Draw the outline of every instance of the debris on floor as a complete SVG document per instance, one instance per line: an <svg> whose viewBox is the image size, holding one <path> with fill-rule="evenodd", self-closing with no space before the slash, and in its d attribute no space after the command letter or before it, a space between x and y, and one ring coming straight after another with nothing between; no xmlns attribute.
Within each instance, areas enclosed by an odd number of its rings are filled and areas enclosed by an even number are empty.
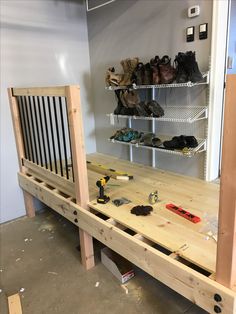
<svg viewBox="0 0 236 314"><path fill-rule="evenodd" d="M21 260L21 258L17 258L16 261L17 262Z"/></svg>
<svg viewBox="0 0 236 314"><path fill-rule="evenodd" d="M21 293L25 291L25 288L21 287L23 288L20 288L19 292L21 292Z"/></svg>
<svg viewBox="0 0 236 314"><path fill-rule="evenodd" d="M38 231L44 232L47 231L52 232L54 228L54 225L47 223L43 223L43 225L42 223L38 229Z"/></svg>
<svg viewBox="0 0 236 314"><path fill-rule="evenodd" d="M128 288L124 285L121 285L121 286L125 291L126 294L130 293L129 292Z"/></svg>
<svg viewBox="0 0 236 314"><path fill-rule="evenodd" d="M95 286L96 288L99 287L100 282L96 282Z"/></svg>
<svg viewBox="0 0 236 314"><path fill-rule="evenodd" d="M49 271L48 274L57 275L59 274L56 272Z"/></svg>

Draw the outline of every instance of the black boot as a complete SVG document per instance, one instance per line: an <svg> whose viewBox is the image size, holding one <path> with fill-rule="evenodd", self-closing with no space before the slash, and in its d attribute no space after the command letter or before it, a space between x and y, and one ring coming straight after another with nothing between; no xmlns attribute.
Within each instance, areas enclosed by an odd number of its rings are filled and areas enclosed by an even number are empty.
<svg viewBox="0 0 236 314"><path fill-rule="evenodd" d="M203 77L199 69L198 64L196 61L195 52L189 51L185 53L185 62L184 66L185 70L188 74L189 78L190 81L194 83L199 82L203 80Z"/></svg>
<svg viewBox="0 0 236 314"><path fill-rule="evenodd" d="M117 115L121 114L122 110L124 107L120 98L120 92L119 90L115 90L115 93L117 97L117 106L115 110L114 109L114 114Z"/></svg>
<svg viewBox="0 0 236 314"><path fill-rule="evenodd" d="M153 100L149 102L148 101L147 106L148 108L151 113L152 116L155 117L160 117L164 116L164 111L162 107L154 100Z"/></svg>
<svg viewBox="0 0 236 314"><path fill-rule="evenodd" d="M144 80L144 67L143 63L139 62L137 66L133 72L133 73L131 77L131 81L137 85L142 85Z"/></svg>
<svg viewBox="0 0 236 314"><path fill-rule="evenodd" d="M144 76L143 85L152 85L153 83L153 74L152 69L150 63L146 63L148 64L145 64L144 69Z"/></svg>
<svg viewBox="0 0 236 314"><path fill-rule="evenodd" d="M179 52L175 59L175 63L177 64L176 71L177 71L176 80L177 83L184 83L188 82L189 78L188 79L188 74L185 69L186 58L186 54L181 52Z"/></svg>

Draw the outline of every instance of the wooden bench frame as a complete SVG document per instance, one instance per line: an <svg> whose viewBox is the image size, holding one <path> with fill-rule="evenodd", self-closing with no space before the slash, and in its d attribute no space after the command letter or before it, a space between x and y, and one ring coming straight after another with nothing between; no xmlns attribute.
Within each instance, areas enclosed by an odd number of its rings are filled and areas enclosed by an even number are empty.
<svg viewBox="0 0 236 314"><path fill-rule="evenodd" d="M236 136L236 128L234 120L236 113L236 107L233 103L236 97L236 75L229 75L227 79L223 150L219 219L219 227L217 253L217 264L215 277L208 277L182 263L173 254L167 255L156 249L138 233L134 236L125 232L124 228L111 218L100 218L88 208L89 200L89 194L83 130L80 97L80 91L78 86L71 86L48 88L12 88L8 90L16 142L20 171L18 175L19 183L23 190L28 217L33 217L35 213L33 198L34 196L79 227L82 263L89 270L94 264L92 236L97 239L135 264L154 277L210 313L224 313L231 314L236 313L236 195L236 147L234 143ZM49 96L61 96L67 98L69 128L71 140L72 157L75 181L64 183L63 178L46 170L39 166L26 160L24 154L22 134L16 96L20 95Z"/></svg>

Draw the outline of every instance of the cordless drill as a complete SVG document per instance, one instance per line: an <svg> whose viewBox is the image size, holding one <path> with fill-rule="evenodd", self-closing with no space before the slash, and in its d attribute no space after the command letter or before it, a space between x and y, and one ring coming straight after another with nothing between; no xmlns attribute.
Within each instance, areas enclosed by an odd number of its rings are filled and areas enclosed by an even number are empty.
<svg viewBox="0 0 236 314"><path fill-rule="evenodd" d="M104 194L104 187L109 180L110 178L110 176L106 176L102 178L96 182L97 187L99 187L99 195L97 199L97 202L101 204L106 204L110 199L110 197Z"/></svg>

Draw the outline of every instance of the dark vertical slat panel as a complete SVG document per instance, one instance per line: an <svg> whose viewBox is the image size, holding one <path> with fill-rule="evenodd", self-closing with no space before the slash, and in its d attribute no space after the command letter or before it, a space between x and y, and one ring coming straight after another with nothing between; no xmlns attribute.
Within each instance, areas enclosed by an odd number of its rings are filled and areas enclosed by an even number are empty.
<svg viewBox="0 0 236 314"><path fill-rule="evenodd" d="M61 149L60 140L58 124L58 118L56 104L56 99L57 98L53 97L53 102L54 112L55 120L56 132L58 148L59 158L59 162L60 166L61 176L63 176L63 172L62 159Z"/></svg>
<svg viewBox="0 0 236 314"><path fill-rule="evenodd" d="M27 100L26 96L23 96L22 99L22 105L24 113L26 128L27 139L28 143L29 151L29 160L34 162L34 158L33 154L32 145L31 133L29 119L28 113Z"/></svg>
<svg viewBox="0 0 236 314"><path fill-rule="evenodd" d="M61 119L62 133L63 145L65 161L66 175L67 179L69 179L68 163L67 154L66 141L65 132L64 121L63 110L62 103L62 99L63 98L59 97L59 101L60 115Z"/></svg>
<svg viewBox="0 0 236 314"><path fill-rule="evenodd" d="M71 163L71 167L73 182L75 182L74 177L73 163L72 152L71 143L71 139L69 127L68 111L68 108L66 99L65 97L65 102L67 117L66 115L67 125L68 131L69 141L70 149Z"/></svg>
<svg viewBox="0 0 236 314"><path fill-rule="evenodd" d="M42 155L41 142L40 137L39 124L38 119L39 119L37 111L36 102L36 98L37 97L33 96L33 106L32 106L35 122L35 134L37 135L37 139L40 161L41 166L43 166L43 160Z"/></svg>
<svg viewBox="0 0 236 314"><path fill-rule="evenodd" d="M39 117L39 125L41 130L42 142L43 152L45 164L46 169L48 169L47 160L46 147L45 142L44 131L42 119L42 115L40 102L40 98L41 97L37 96L38 107Z"/></svg>
<svg viewBox="0 0 236 314"><path fill-rule="evenodd" d="M47 144L48 151L48 155L49 161L50 169L52 172L52 168L51 151L50 142L49 140L48 127L46 111L45 99L46 98L42 97L43 111L44 116L45 132ZM47 104L48 106L48 103Z"/></svg>
<svg viewBox="0 0 236 314"><path fill-rule="evenodd" d="M47 97L48 107L49 114L49 118L51 134L52 144L54 160L55 169L56 175L58 172L57 162L56 153L55 142L53 126L52 117L51 104L50 97Z"/></svg>
<svg viewBox="0 0 236 314"><path fill-rule="evenodd" d="M33 107L32 101L32 97L29 97L29 113L32 129L32 139L34 148L35 156L35 160L38 166L39 163L38 152L38 151L36 139L35 128L35 122L33 116L32 105Z"/></svg>
<svg viewBox="0 0 236 314"><path fill-rule="evenodd" d="M33 139L32 128L30 116L29 105L30 99L29 101L29 96L24 96L25 100L26 115L28 127L29 140L30 144L31 152L32 156L32 160L34 163L36 159L35 158L35 154L33 144Z"/></svg>
<svg viewBox="0 0 236 314"><path fill-rule="evenodd" d="M27 145L28 145L26 137L25 124L23 113L22 105L22 101L21 97L18 96L17 98L18 110L19 110L20 122L22 133L24 150L25 158L28 159L29 159L29 154Z"/></svg>

